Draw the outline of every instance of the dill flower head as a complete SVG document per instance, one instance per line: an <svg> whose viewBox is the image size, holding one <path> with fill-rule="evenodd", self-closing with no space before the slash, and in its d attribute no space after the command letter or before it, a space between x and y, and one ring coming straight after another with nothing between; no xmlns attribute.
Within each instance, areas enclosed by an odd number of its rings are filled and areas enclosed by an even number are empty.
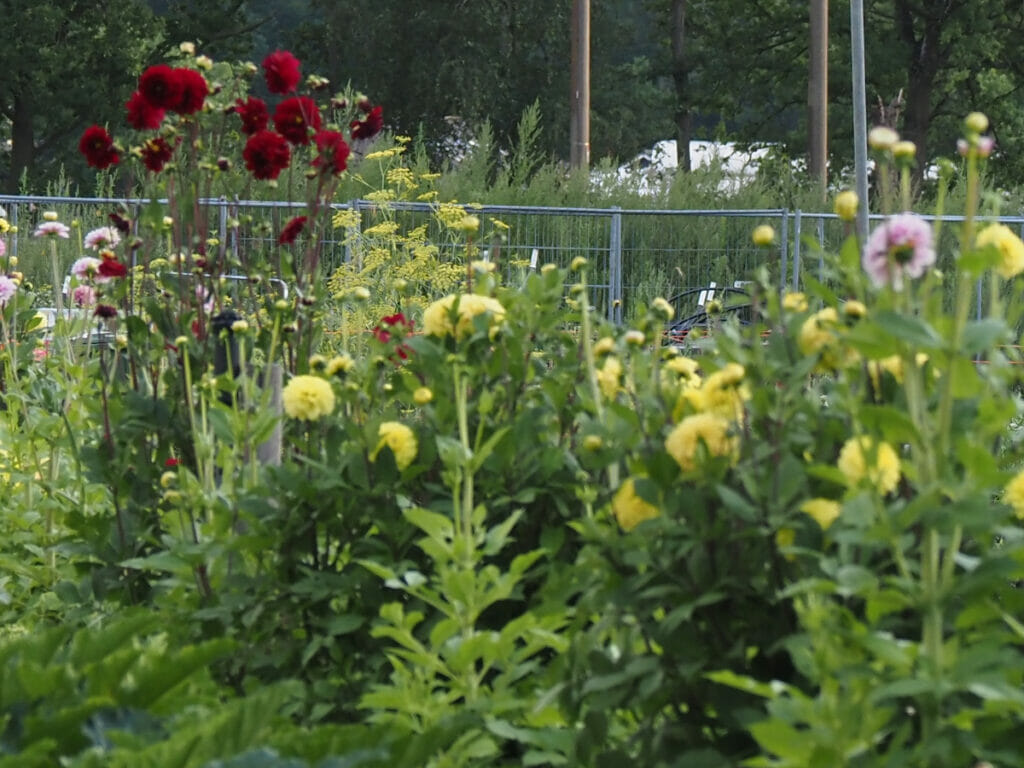
<svg viewBox="0 0 1024 768"><path fill-rule="evenodd" d="M840 451L837 466L849 485L857 485L866 479L881 495L895 490L901 475L900 460L894 448L884 441L874 441L870 436L862 435L848 439Z"/></svg>
<svg viewBox="0 0 1024 768"><path fill-rule="evenodd" d="M612 499L612 509L618 523L624 530L629 531L644 521L657 517L660 513L658 508L637 495L634 478L629 476L620 486Z"/></svg>
<svg viewBox="0 0 1024 768"><path fill-rule="evenodd" d="M404 470L415 460L418 450L418 441L412 429L403 423L394 421L382 422L378 430L379 442L373 454L374 460L381 449L386 445L391 451L394 457L396 465L399 470Z"/></svg>
<svg viewBox="0 0 1024 768"><path fill-rule="evenodd" d="M738 442L735 436L730 434L730 421L717 413L704 412L692 415L685 418L670 432L665 441L666 450L684 471L691 471L698 466L700 446L703 445L708 455L714 457L728 457L734 461L738 455Z"/></svg>
<svg viewBox="0 0 1024 768"><path fill-rule="evenodd" d="M299 375L292 378L284 388L282 392L282 404L287 415L291 418L307 421L315 421L333 412L335 405L335 396L330 384L325 380L317 376L307 375Z"/></svg>
<svg viewBox="0 0 1024 768"><path fill-rule="evenodd" d="M1024 243L1007 225L997 224L991 224L980 231L976 238L976 244L979 248L993 246L999 251L1000 261L995 268L996 272L1004 278L1009 279L1024 271Z"/></svg>

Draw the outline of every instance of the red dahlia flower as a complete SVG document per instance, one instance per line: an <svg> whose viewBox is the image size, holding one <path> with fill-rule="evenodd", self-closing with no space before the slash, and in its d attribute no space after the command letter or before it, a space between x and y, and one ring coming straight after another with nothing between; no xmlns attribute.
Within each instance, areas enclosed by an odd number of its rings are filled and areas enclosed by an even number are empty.
<svg viewBox="0 0 1024 768"><path fill-rule="evenodd" d="M159 173L170 159L173 153L173 148L163 137L157 137L147 141L143 144L141 152L142 160L147 169L154 173Z"/></svg>
<svg viewBox="0 0 1024 768"><path fill-rule="evenodd" d="M314 139L319 152L318 157L313 160L312 166L335 175L339 175L347 169L347 159L351 151L340 132L327 130L316 132Z"/></svg>
<svg viewBox="0 0 1024 768"><path fill-rule="evenodd" d="M105 278L124 278L127 274L127 267L115 258L109 258L105 257L101 259L97 272L98 276Z"/></svg>
<svg viewBox="0 0 1024 768"><path fill-rule="evenodd" d="M115 212L114 213L110 213L108 217L114 227L122 234L129 234L131 227L130 221L119 214Z"/></svg>
<svg viewBox="0 0 1024 768"><path fill-rule="evenodd" d="M360 107L366 111L366 116L361 120L354 120L350 123L351 135L353 140L374 138L382 129L383 125L382 107L378 105L367 110L363 107L361 102Z"/></svg>
<svg viewBox="0 0 1024 768"><path fill-rule="evenodd" d="M257 179L269 180L276 179L279 175L290 163L290 151L287 141L280 134L267 130L262 130L253 134L247 141L242 153L247 167Z"/></svg>
<svg viewBox="0 0 1024 768"><path fill-rule="evenodd" d="M79 143L79 150L85 157L88 165L100 169L104 169L119 162L119 155L113 143L112 137L104 128L98 125L92 125L84 131Z"/></svg>
<svg viewBox="0 0 1024 768"><path fill-rule="evenodd" d="M278 239L278 243L282 245L294 243L298 236L302 232L307 220L307 216L298 216L291 219L285 226L281 232Z"/></svg>
<svg viewBox="0 0 1024 768"><path fill-rule="evenodd" d="M94 311L94 316L105 319L113 318L117 316L117 309L113 306L102 304L98 304Z"/></svg>
<svg viewBox="0 0 1024 768"><path fill-rule="evenodd" d="M135 91L125 105L127 112L127 123L137 130L155 130L159 128L165 115L164 109L152 107L140 91Z"/></svg>
<svg viewBox="0 0 1024 768"><path fill-rule="evenodd" d="M263 100L251 96L245 101L237 99L232 109L239 115L242 125L241 129L244 134L251 135L267 127L269 120L269 115L266 104Z"/></svg>
<svg viewBox="0 0 1024 768"><path fill-rule="evenodd" d="M148 67L139 78L139 91L143 97L152 107L162 109L176 109L182 98L183 82L175 70L165 64Z"/></svg>
<svg viewBox="0 0 1024 768"><path fill-rule="evenodd" d="M373 333L376 339L383 344L394 344L394 354L390 358L396 365L408 358L411 348L403 342L403 339L412 334L414 327L413 321L406 318L402 312L382 317L379 324L373 328Z"/></svg>
<svg viewBox="0 0 1024 768"><path fill-rule="evenodd" d="M280 94L290 93L295 90L301 78L299 61L294 55L287 51L278 50L268 55L262 63L268 88L271 93Z"/></svg>
<svg viewBox="0 0 1024 768"><path fill-rule="evenodd" d="M275 129L291 143L297 145L307 145L310 140L310 131L319 131L321 124L321 115L315 102L309 97L302 96L286 99L278 104L273 117Z"/></svg>
<svg viewBox="0 0 1024 768"><path fill-rule="evenodd" d="M178 101L170 108L182 115L192 114L202 109L205 98L209 91L209 87L204 77L197 71L187 68L175 68L173 72L179 83L181 91Z"/></svg>

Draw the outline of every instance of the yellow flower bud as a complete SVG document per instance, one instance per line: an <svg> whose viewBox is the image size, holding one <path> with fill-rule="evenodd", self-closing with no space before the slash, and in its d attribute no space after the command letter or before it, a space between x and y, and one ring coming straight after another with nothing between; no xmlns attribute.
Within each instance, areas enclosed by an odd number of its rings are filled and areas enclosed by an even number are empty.
<svg viewBox="0 0 1024 768"><path fill-rule="evenodd" d="M579 271L583 269L587 266L588 262L586 258L582 256L577 256L572 260L571 265L571 271Z"/></svg>
<svg viewBox="0 0 1024 768"><path fill-rule="evenodd" d="M771 246L775 241L776 234L774 228L770 225L764 224L755 228L752 233L752 241L759 246Z"/></svg>
<svg viewBox="0 0 1024 768"><path fill-rule="evenodd" d="M842 221L853 221L856 217L859 206L859 199L856 193L851 190L844 190L837 195L834 202L834 211Z"/></svg>
<svg viewBox="0 0 1024 768"><path fill-rule="evenodd" d="M899 135L894 129L884 126L878 126L871 129L868 135L868 144L870 148L880 151L891 150L895 144L899 141Z"/></svg>
<svg viewBox="0 0 1024 768"><path fill-rule="evenodd" d="M965 119L964 124L967 131L978 134L983 133L988 130L989 125L989 121L986 115L980 112L971 112Z"/></svg>
<svg viewBox="0 0 1024 768"><path fill-rule="evenodd" d="M413 400L418 405L424 405L432 401L433 397L433 393L431 389L427 387L418 387L413 394Z"/></svg>
<svg viewBox="0 0 1024 768"><path fill-rule="evenodd" d="M46 211L42 214L42 218L46 221L57 221L59 217L57 211L48 210L50 211Z"/></svg>

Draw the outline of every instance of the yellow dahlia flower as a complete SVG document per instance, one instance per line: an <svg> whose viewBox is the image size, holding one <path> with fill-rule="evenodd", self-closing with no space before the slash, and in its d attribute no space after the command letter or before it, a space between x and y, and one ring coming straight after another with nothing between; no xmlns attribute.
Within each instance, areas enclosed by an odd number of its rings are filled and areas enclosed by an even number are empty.
<svg viewBox="0 0 1024 768"><path fill-rule="evenodd" d="M400 422L388 421L381 424L378 430L379 442L373 454L373 459L385 445L389 448L394 456L395 462L399 470L404 470L415 460L418 450L418 441L412 429Z"/></svg>
<svg viewBox="0 0 1024 768"><path fill-rule="evenodd" d="M699 456L699 446L703 444L708 454L715 457L729 457L734 461L738 454L738 441L730 432L730 421L723 416L713 413L698 413L685 418L670 432L665 441L665 449L685 472L696 468Z"/></svg>
<svg viewBox="0 0 1024 768"><path fill-rule="evenodd" d="M605 360L603 366L596 371L596 375L599 387L603 396L607 399L611 400L615 397L621 388L621 379L623 371L622 365L618 358L609 355Z"/></svg>
<svg viewBox="0 0 1024 768"><path fill-rule="evenodd" d="M332 412L335 406L335 396L330 384L320 377L309 375L298 375L291 379L282 391L282 402L286 414L291 418L307 421L315 421Z"/></svg>
<svg viewBox="0 0 1024 768"><path fill-rule="evenodd" d="M1003 502L1012 508L1017 518L1024 520L1024 471L1021 471L1007 483L1004 489Z"/></svg>
<svg viewBox="0 0 1024 768"><path fill-rule="evenodd" d="M993 224L978 232L975 244L979 247L993 246L998 250L1000 257L1000 262L995 268L996 272L1006 279L1009 279L1024 271L1024 243L1007 225Z"/></svg>
<svg viewBox="0 0 1024 768"><path fill-rule="evenodd" d="M612 510L619 524L624 530L629 531L642 522L656 517L660 514L659 509L636 494L634 478L629 477L621 485L612 500Z"/></svg>
<svg viewBox="0 0 1024 768"><path fill-rule="evenodd" d="M823 530L827 530L839 516L841 511L841 505L836 501L823 498L814 498L806 501L800 506L800 510L807 514L815 520Z"/></svg>
<svg viewBox="0 0 1024 768"><path fill-rule="evenodd" d="M900 460L894 448L884 441L875 442L871 437L862 435L848 439L840 451L837 466L850 485L855 485L866 479L881 495L895 490L901 475Z"/></svg>
<svg viewBox="0 0 1024 768"><path fill-rule="evenodd" d="M805 312L808 308L808 304L806 296L803 292L787 292L783 298L782 303L782 308L789 312Z"/></svg>
<svg viewBox="0 0 1024 768"><path fill-rule="evenodd" d="M426 334L441 337L452 336L460 340L471 334L474 328L474 317L489 314L489 325L492 335L504 319L506 311L501 303L490 297L473 294L462 294L461 296L449 295L433 303L425 310L423 318L424 330ZM455 318L451 317L456 303L458 304Z"/></svg>

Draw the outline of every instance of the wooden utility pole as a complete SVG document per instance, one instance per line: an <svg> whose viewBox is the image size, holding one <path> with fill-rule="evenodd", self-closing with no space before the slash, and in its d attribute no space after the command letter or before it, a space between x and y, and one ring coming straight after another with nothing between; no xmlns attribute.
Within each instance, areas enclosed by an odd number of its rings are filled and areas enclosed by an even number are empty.
<svg viewBox="0 0 1024 768"><path fill-rule="evenodd" d="M571 43L571 93L570 164L573 169L585 169L589 167L590 155L590 0L573 0Z"/></svg>
<svg viewBox="0 0 1024 768"><path fill-rule="evenodd" d="M827 154L828 134L827 122L828 100L828 0L809 0L810 18L810 54L808 88L808 170L811 176L818 181L823 200L827 189Z"/></svg>

